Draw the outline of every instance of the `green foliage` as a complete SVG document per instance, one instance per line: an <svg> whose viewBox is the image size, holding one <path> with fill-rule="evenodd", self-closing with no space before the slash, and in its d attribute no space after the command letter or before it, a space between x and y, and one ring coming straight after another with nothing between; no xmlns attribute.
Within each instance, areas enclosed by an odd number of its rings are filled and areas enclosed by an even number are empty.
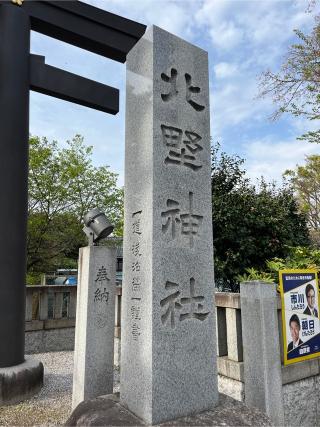
<svg viewBox="0 0 320 427"><path fill-rule="evenodd" d="M34 281L33 277L38 277L38 273L51 271L61 266L68 268L75 267L78 254L78 248L87 243L82 230L82 217L92 207L100 207L115 226L115 235L121 235L123 227L123 190L116 187L117 175L109 170L108 166L95 167L92 163L92 148L85 145L81 136L77 135L71 141L67 141L66 148L59 148L57 142L49 142L46 138L30 137L29 183L27 253L27 266L30 282Z"/></svg>
<svg viewBox="0 0 320 427"><path fill-rule="evenodd" d="M320 130L316 131L310 131L305 133L296 139L300 140L305 141L312 143L320 143Z"/></svg>
<svg viewBox="0 0 320 427"><path fill-rule="evenodd" d="M320 31L319 16L315 16L315 25L310 35L306 35L302 32L298 30L294 30L297 37L297 42L290 47L286 59L282 65L280 70L277 74L269 70L263 73L260 79L260 97L271 97L277 108L273 116L274 119L283 113L289 113L295 116L303 116L311 120L318 120L320 116ZM299 139L306 140L313 143L320 143L320 130L304 133Z"/></svg>
<svg viewBox="0 0 320 427"><path fill-rule="evenodd" d="M256 281L261 281L269 283L273 283L275 282L273 277L272 274L265 272L261 272L252 267L253 268L246 268L246 273L242 275L237 276L237 280L241 283L241 282Z"/></svg>
<svg viewBox="0 0 320 427"><path fill-rule="evenodd" d="M299 269L297 270L312 269L317 270L319 275L320 269L320 250L309 246L298 246L294 247L287 247L287 254L284 258L275 257L266 261L265 266L263 270L247 269L247 274L238 276L239 282L254 280L263 280L265 281L279 284L279 271L282 270Z"/></svg>
<svg viewBox="0 0 320 427"><path fill-rule="evenodd" d="M267 267L270 272L276 273L280 270L285 269L313 269L320 270L320 250L312 247L296 246L298 247L289 247L287 256L284 258L275 258L270 260L266 262Z"/></svg>
<svg viewBox="0 0 320 427"><path fill-rule="evenodd" d="M290 182L296 193L300 208L306 215L309 228L315 232L313 234L316 239L320 232L320 155L312 155L306 157L306 162L304 166L297 166L295 170L287 170L284 175ZM315 243L319 243L316 240Z"/></svg>
<svg viewBox="0 0 320 427"><path fill-rule="evenodd" d="M246 177L242 166L244 161L236 156L229 156L221 151L218 144L213 150L212 171L213 228L213 234L215 270L216 283L219 288L237 291L239 284L237 276L245 274L247 268L254 268L262 272L265 267L265 260L277 257L285 257L288 253L288 246L307 245L309 241L304 213L299 213L297 203L294 198L291 189L285 186L278 188L273 184L268 184L262 180L257 186L252 185Z"/></svg>
<svg viewBox="0 0 320 427"><path fill-rule="evenodd" d="M31 286L35 285L39 285L41 282L41 274L39 273L27 273L26 277L26 281L27 285Z"/></svg>

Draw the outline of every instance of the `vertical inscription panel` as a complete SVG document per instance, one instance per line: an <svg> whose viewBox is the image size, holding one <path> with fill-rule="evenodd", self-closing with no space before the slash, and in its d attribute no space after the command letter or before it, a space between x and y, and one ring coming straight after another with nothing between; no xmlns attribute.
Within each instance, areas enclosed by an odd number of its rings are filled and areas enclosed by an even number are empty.
<svg viewBox="0 0 320 427"><path fill-rule="evenodd" d="M218 402L216 360L213 262L211 200L208 65L206 52L157 27L151 27L128 56L127 112L125 206L125 256L124 301L123 314L126 319L122 366L121 400L135 413L149 423L157 423L211 408ZM141 298L139 306L139 336L135 342L129 335L132 328L132 262L139 262ZM130 232L132 214L140 210L143 229L139 243Z"/></svg>
<svg viewBox="0 0 320 427"><path fill-rule="evenodd" d="M148 33L132 50L132 55L127 59L126 108L125 182L124 205L124 248L121 325L121 369L120 394L121 400L133 412L143 418L152 411L152 224L153 166L153 133L152 129L153 117L153 82L152 75L153 53L152 34Z"/></svg>

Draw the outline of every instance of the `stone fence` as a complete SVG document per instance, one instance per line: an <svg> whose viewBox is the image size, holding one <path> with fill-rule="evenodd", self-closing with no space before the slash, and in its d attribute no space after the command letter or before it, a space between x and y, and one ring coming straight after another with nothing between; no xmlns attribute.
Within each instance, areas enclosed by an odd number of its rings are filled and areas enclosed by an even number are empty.
<svg viewBox="0 0 320 427"><path fill-rule="evenodd" d="M77 286L71 285L62 285L42 286L26 286L26 316L25 353L28 354L42 352L74 350L74 345L76 308L77 290ZM116 291L115 324L115 337L120 338L120 332L121 288L117 287Z"/></svg>
<svg viewBox="0 0 320 427"><path fill-rule="evenodd" d="M242 290L241 294L216 292L215 297L217 320L217 343L219 383L219 391L252 406L256 406L265 411L274 421L275 425L283 424L281 420L287 425L318 425L320 417L320 405L318 395L320 391L320 369L319 358L305 361L284 367L283 365L281 301L272 285L257 282L249 293L252 298L253 306L249 304ZM26 354L39 352L73 350L77 286L28 286L26 296ZM117 288L115 316L115 364L119 363L121 329L121 288ZM242 288L248 289L252 284L242 284ZM274 291L274 299L268 295ZM273 309L276 314L272 317ZM258 294L254 295L256 289ZM265 300L264 291L267 296Z"/></svg>

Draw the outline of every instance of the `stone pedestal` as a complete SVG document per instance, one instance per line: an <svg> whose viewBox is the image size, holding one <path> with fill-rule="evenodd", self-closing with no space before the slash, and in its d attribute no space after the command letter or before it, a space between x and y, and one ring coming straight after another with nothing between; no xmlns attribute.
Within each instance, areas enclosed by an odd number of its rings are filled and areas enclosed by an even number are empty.
<svg viewBox="0 0 320 427"><path fill-rule="evenodd" d="M158 425L163 427L174 426L178 427L185 426L205 426L209 427L216 426L250 426L255 427L259 426L264 427L271 426L270 420L267 415L254 408L248 408L242 403L224 395L220 394L219 399L219 405L212 410L206 411L170 421ZM65 425L71 427L77 426L81 427L86 426L120 426L124 427L133 426L146 426L150 425L137 417L120 404L118 395L107 395L81 403L71 414Z"/></svg>
<svg viewBox="0 0 320 427"><path fill-rule="evenodd" d="M28 399L38 392L39 392L43 384L43 375L44 373L43 364L39 361L28 356L26 356L23 363L13 366L5 368L0 368L0 406L15 404Z"/></svg>
<svg viewBox="0 0 320 427"><path fill-rule="evenodd" d="M267 413L275 425L284 425L281 364L279 342L279 335L277 311L277 300L276 285L272 284L255 281L249 282L241 283L240 288L243 344L245 395L245 403L249 406L255 407Z"/></svg>
<svg viewBox="0 0 320 427"><path fill-rule="evenodd" d="M112 393L113 389L114 336L115 310L116 264L116 249L100 246L89 246L80 249L79 258L79 267L75 341L73 388L72 405L74 409L82 400L93 398L98 396Z"/></svg>
<svg viewBox="0 0 320 427"><path fill-rule="evenodd" d="M215 406L218 398L217 385L213 261L211 202L208 65L206 52L153 25L130 52L127 58L126 147L125 158L125 217L122 349L121 356L121 402L139 417L152 424L202 411Z"/></svg>

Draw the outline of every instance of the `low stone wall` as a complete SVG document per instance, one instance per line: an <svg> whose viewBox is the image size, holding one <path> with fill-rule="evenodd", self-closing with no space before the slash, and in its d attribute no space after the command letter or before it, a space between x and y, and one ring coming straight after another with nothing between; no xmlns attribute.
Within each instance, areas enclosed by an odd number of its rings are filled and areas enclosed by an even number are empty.
<svg viewBox="0 0 320 427"><path fill-rule="evenodd" d="M29 331L25 333L25 353L30 354L47 352L56 351L70 351L74 350L75 327L71 328L64 328L45 330L39 330Z"/></svg>
<svg viewBox="0 0 320 427"><path fill-rule="evenodd" d="M272 398L278 399L282 403L284 424L299 426L320 425L320 401L318 397L320 390L320 358L297 363L287 366L282 365L283 361L282 346L279 345L278 356L275 360L279 367L277 371L273 369L267 370L265 375L251 385L258 393L265 392L261 407L272 419ZM245 402L245 365L243 359L243 325L246 314L242 307L240 294L216 293L215 298L217 310L217 349L218 379L219 391L239 401ZM53 313L53 318L48 318L48 306L47 301L48 287L39 287L39 289L28 289L28 299L29 303L26 320L26 354L45 352L74 350L74 335L76 288L70 287L70 296L67 309L68 317L62 318L62 293L66 288L55 288L55 303ZM120 364L121 342L121 290L119 288L116 299L115 340L114 363L118 368ZM273 310L277 311L277 316L273 316L272 323L266 322L269 341L271 330L274 341L282 342L281 333L281 308L280 299L276 294ZM259 367L263 362L262 355L267 358L268 354L261 354L262 346L255 346L251 338L249 344L250 350L245 359ZM31 292L40 292L40 306L38 319L32 319L32 305ZM280 383L279 393L275 396L273 385L276 374ZM252 323L256 325L261 315L257 313L257 321ZM266 284L268 292L270 284Z"/></svg>
<svg viewBox="0 0 320 427"><path fill-rule="evenodd" d="M320 404L319 400L320 386L320 376L318 375L291 383L283 386L283 396L284 416L286 425L293 426L320 426Z"/></svg>
<svg viewBox="0 0 320 427"><path fill-rule="evenodd" d="M72 328L64 328L44 330L34 330L25 332L25 354L31 355L32 354L60 351L74 351L75 333L75 327ZM114 347L114 365L119 368L120 365L121 343L119 337L115 336Z"/></svg>
<svg viewBox="0 0 320 427"><path fill-rule="evenodd" d="M281 366L283 404L285 425L292 426L320 426L320 401L319 397L320 391L320 359L314 359L287 366ZM219 374L218 379L219 391L239 401L245 402L243 367L243 362L233 362L221 356L218 360L218 370ZM272 380L272 373L270 377Z"/></svg>
<svg viewBox="0 0 320 427"><path fill-rule="evenodd" d="M231 378L226 377L222 375L218 374L218 386L219 392L231 397L236 400L242 402L244 402L245 398L244 393L244 383L240 381L235 380Z"/></svg>
<svg viewBox="0 0 320 427"><path fill-rule="evenodd" d="M283 398L284 416L286 425L307 426L320 426L320 401L319 397L320 389L320 359L316 359L300 362L295 364L282 367L282 378L283 386L282 390Z"/></svg>
<svg viewBox="0 0 320 427"><path fill-rule="evenodd" d="M218 378L219 392L227 395L239 401L244 402L244 369L243 362L239 362L231 360L226 356L217 358L218 372Z"/></svg>

